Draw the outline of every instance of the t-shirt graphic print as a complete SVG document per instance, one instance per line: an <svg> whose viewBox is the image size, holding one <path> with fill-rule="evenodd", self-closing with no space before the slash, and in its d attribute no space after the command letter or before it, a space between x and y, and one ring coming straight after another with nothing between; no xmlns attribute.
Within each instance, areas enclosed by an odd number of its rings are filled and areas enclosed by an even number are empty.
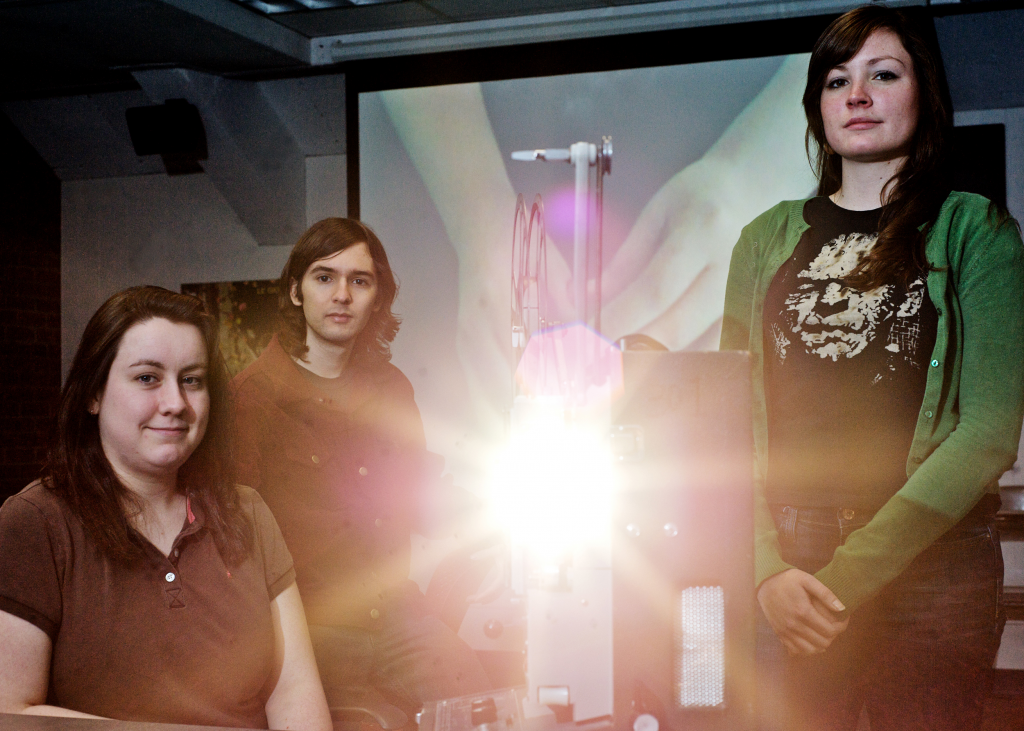
<svg viewBox="0 0 1024 731"><path fill-rule="evenodd" d="M776 358L784 360L791 344L790 337L798 339L806 353L836 362L841 357L852 358L860 354L881 334L885 334L884 350L893 356L899 356L914 367L920 338L918 316L925 294L925 278L919 277L904 291L889 283L864 292L845 284L844 280L871 250L878 238L877 234L849 233L828 241L806 267L796 274L796 289L787 295L781 315L784 325L776 324L773 341ZM891 373L897 368L890 356L885 362L885 371ZM874 379L884 377L881 371Z"/></svg>

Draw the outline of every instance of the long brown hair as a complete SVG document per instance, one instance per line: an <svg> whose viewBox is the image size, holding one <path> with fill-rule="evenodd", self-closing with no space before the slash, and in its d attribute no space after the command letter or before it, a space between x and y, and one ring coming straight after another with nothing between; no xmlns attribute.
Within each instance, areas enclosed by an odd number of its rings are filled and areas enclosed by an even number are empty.
<svg viewBox="0 0 1024 731"><path fill-rule="evenodd" d="M381 242L369 226L354 219L334 217L321 220L309 228L296 243L283 269L280 281L279 312L281 323L278 333L278 338L283 348L294 357L303 359L308 351L306 344L306 323L302 306L294 304L290 297L292 283L298 283L300 302L302 278L313 263L361 243L366 244L375 267L378 287L376 301L377 308L357 338L354 354L370 355L390 361L390 344L397 334L401 321L391 310L398 291L398 285Z"/></svg>
<svg viewBox="0 0 1024 731"><path fill-rule="evenodd" d="M906 287L919 274L930 269L925 254L925 234L950 190L947 167L948 149L952 128L952 104L942 64L934 41L929 39L905 12L880 5L869 5L847 12L832 22L815 43L810 60L803 104L808 123L806 147L819 181L818 196L830 195L839 190L842 180L842 158L830 148L827 142L821 110L821 95L829 71L853 57L872 33L885 29L896 34L911 58L919 94L917 123L907 160L887 186L888 193L879 224L878 240L872 250L845 280L865 291L890 282Z"/></svg>
<svg viewBox="0 0 1024 731"><path fill-rule="evenodd" d="M193 505L199 505L206 517L206 524L226 560L236 564L252 547L252 532L241 511L234 486L231 431L232 417L228 385L228 374L218 347L218 324L199 299L153 286L135 286L114 295L99 308L87 324L64 386L57 414L56 437L43 471L43 482L65 500L103 552L117 560L131 560L143 555L139 536L132 530L129 513L140 506L137 498L117 477L102 448L97 417L89 412L89 406L104 388L124 334L133 326L157 318L195 326L201 333L208 355L209 418L204 438L179 471L179 489L189 494Z"/></svg>

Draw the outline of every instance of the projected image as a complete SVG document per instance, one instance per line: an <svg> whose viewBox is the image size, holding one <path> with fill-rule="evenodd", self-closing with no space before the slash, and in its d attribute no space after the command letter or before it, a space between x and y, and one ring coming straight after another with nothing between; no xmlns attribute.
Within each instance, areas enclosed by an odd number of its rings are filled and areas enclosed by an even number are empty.
<svg viewBox="0 0 1024 731"><path fill-rule="evenodd" d="M490 446L500 440L511 395L510 279L513 216L517 194L543 196L546 213L550 320L572 320L573 168L565 163L513 163L511 151L540 148L565 148L577 141L600 142L603 135L613 135L615 147L613 173L605 179L602 332L611 340L634 332L648 335L673 350L716 350L730 253L743 225L780 200L807 197L816 185L804 151L805 121L800 103L809 57L798 55L556 77L384 91L360 94L360 213L382 238L402 285L397 307L405 322L393 348L395 362L413 381L432 448L448 456L464 483L471 486L475 460L488 458Z"/></svg>

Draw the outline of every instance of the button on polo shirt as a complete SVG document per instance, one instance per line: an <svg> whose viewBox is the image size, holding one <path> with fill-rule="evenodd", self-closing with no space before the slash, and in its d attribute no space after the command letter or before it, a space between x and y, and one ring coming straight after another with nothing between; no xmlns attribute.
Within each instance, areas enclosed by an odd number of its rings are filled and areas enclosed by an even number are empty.
<svg viewBox="0 0 1024 731"><path fill-rule="evenodd" d="M181 531L175 539L170 554L166 557L151 543L143 541L148 561L156 573L161 576L164 587L165 606L169 609L184 609L189 599L183 585L182 572L179 568L183 551L187 554L190 545L208 535L203 520L198 519L192 508L191 496L186 501L186 518Z"/></svg>

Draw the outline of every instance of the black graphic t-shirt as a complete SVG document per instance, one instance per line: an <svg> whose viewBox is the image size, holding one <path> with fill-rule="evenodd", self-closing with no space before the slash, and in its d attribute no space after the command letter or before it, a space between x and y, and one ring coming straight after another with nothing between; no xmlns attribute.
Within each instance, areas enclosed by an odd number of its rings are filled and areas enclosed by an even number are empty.
<svg viewBox="0 0 1024 731"><path fill-rule="evenodd" d="M843 281L875 243L881 209L849 212L824 196L806 202L803 214L810 227L774 278L767 292L763 309L764 367L768 422L768 501L794 505L878 510L906 481L906 462L923 397L929 362L936 339L937 313L926 292L924 273L905 290L891 283L866 292L852 288Z"/></svg>

